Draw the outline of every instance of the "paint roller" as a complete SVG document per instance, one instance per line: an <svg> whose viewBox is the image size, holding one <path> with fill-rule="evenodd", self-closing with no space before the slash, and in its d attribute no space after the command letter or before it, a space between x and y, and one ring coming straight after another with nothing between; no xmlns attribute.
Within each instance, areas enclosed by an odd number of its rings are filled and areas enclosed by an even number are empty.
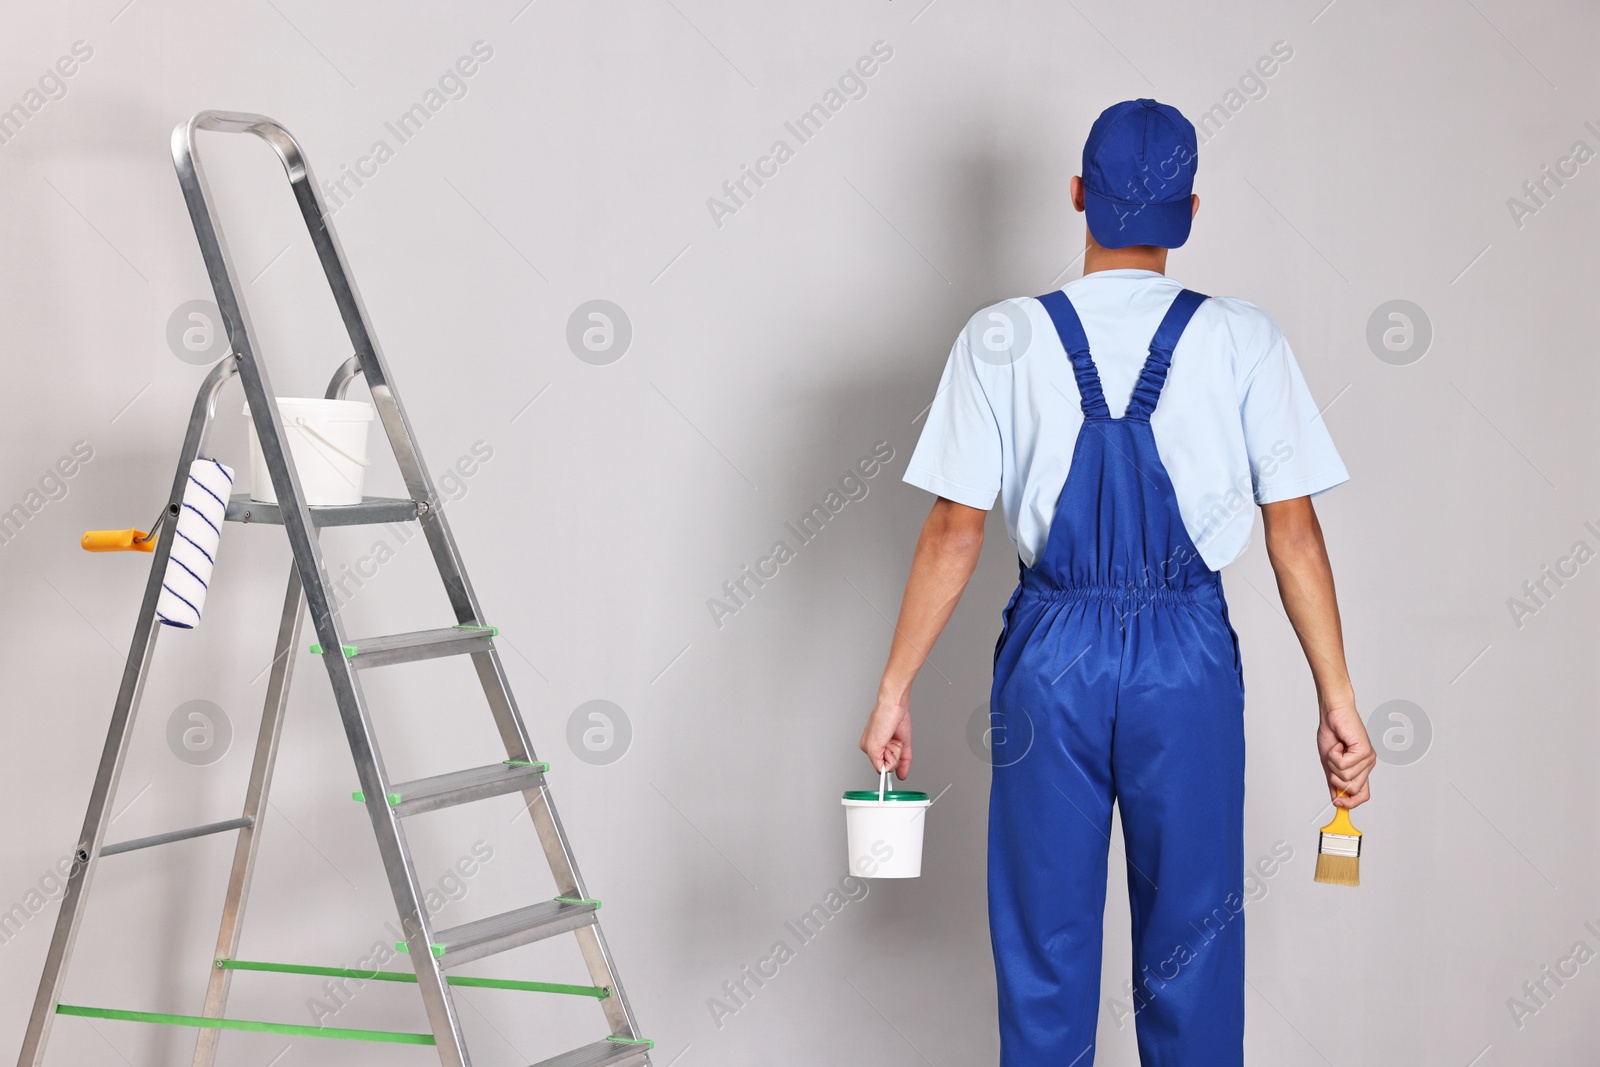
<svg viewBox="0 0 1600 1067"><path fill-rule="evenodd" d="M228 499L235 478L232 469L215 460L201 458L191 464L183 497L175 515L163 515L148 534L137 529L88 531L81 537L82 548L91 552L125 551L153 552L157 529L165 522L171 535L169 555L156 610L159 623L189 630L199 624L218 548Z"/></svg>

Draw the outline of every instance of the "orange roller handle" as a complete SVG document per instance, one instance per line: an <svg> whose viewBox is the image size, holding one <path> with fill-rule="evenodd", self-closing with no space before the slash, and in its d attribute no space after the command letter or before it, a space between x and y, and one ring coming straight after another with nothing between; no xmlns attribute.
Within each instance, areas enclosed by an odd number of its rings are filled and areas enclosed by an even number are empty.
<svg viewBox="0 0 1600 1067"><path fill-rule="evenodd" d="M131 528L123 530L91 530L82 534L81 545L86 551L97 552L132 551L150 552L154 550L155 538L140 530Z"/></svg>

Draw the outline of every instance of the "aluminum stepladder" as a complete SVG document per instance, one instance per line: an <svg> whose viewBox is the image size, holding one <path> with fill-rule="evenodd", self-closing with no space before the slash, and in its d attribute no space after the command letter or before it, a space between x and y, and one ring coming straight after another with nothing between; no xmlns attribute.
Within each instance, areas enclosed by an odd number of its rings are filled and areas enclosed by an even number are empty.
<svg viewBox="0 0 1600 1067"><path fill-rule="evenodd" d="M610 1032L605 1038L541 1062L537 1067L638 1067L649 1064L651 1043L641 1037L598 923L598 901L589 898L531 742L466 572L309 166L297 142L278 122L259 115L206 110L175 129L171 143L175 166L232 350L205 378L192 410L165 518L169 532L180 509L191 462L203 453L221 388L238 373L280 504L256 504L240 493L228 503L229 520L282 523L295 556L283 605L246 799L240 818L109 845L103 839L159 627L154 616L173 537L156 540L151 571L18 1066L41 1067L52 1022L58 1013L189 1026L200 1030L193 1062L198 1067L213 1065L222 1029L259 1029L223 1017L277 751L293 662L307 608L354 758L361 797L371 820L414 972L392 976L418 985L432 1034L341 1031L339 1035L436 1046L442 1065L466 1067L471 1061L450 986L449 968L565 932L575 933L593 987L471 979L475 983L587 995L599 999ZM340 399L357 374L365 378L410 498L366 498L359 506L307 507L274 398L194 143L199 130L254 134L267 142L281 159L355 352L335 373L326 396ZM100 857L233 830L238 837L202 1016L172 1016L62 1005L59 994ZM520 791L556 881L557 898L448 929L433 928L402 823L407 816ZM506 761L400 784L389 780L357 673L363 669L457 654L469 654L505 748ZM316 528L401 521L420 523L456 617L452 627L367 639L349 638L332 608ZM333 1037L315 1027L266 1023L269 1032ZM246 968L326 975L326 969L271 965Z"/></svg>

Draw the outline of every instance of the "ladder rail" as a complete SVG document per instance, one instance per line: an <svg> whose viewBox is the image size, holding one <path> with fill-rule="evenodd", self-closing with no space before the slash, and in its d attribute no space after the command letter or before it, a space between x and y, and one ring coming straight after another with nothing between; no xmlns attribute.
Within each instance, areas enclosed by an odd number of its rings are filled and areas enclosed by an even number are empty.
<svg viewBox="0 0 1600 1067"><path fill-rule="evenodd" d="M280 741L295 650L299 643L305 600L297 571L290 569L256 746L241 817L250 821L237 838L213 959L232 959L237 953L250 887L259 850L260 833ZM213 966L208 976L207 989L201 1015L210 1018L222 1017L231 985L232 971ZM196 1038L194 1067L210 1067L214 1062L221 1029L201 1029Z"/></svg>
<svg viewBox="0 0 1600 1067"><path fill-rule="evenodd" d="M558 895L584 899L589 897L547 785L542 780L539 788L523 792L524 802L558 885ZM613 994L600 1004L614 1035L632 1038L641 1037L638 1025L600 926L597 921L575 931L581 955L595 985L610 985Z"/></svg>
<svg viewBox="0 0 1600 1067"><path fill-rule="evenodd" d="M174 133L174 153L182 182L187 162L202 197L208 196L193 150L194 132L200 128L255 133L268 141L282 160L303 218L409 494L418 504L418 522L425 536L458 623L481 626L485 620L436 491L337 236L329 220L308 162L296 142L280 124L263 116L204 111ZM509 759L531 761L538 759L497 652L490 650L471 657ZM588 896L548 788L542 785L529 800L529 810L560 892ZM615 1035L636 1038L641 1034L598 925L579 932L578 941L593 981L612 987L614 995L602 1004ZM341 643L318 627L322 647L338 649ZM383 792L363 780L362 787L369 799ZM240 317L241 331L249 333L248 321ZM207 226L217 232L207 210ZM199 231L199 216L190 204ZM215 258L226 262L225 251Z"/></svg>
<svg viewBox="0 0 1600 1067"><path fill-rule="evenodd" d="M321 657L329 676L401 925L407 937L424 1007L443 1067L471 1067L461 1022L442 969L429 950L431 931L422 889L403 830L384 797L388 778L358 678L340 650L345 641L333 609L320 548L265 366L257 356L256 332L239 294L238 274L211 206L214 202L195 143L198 131L254 134L272 146L282 161L379 410L392 434L395 415L404 421L392 392L373 380L382 363L365 325L365 315L326 217L310 166L292 135L278 122L260 115L205 110L173 130L172 149L177 174L211 284L233 348L265 465L269 471L313 626L326 653ZM432 490L413 451L407 450L413 470L400 463L415 500L432 502Z"/></svg>
<svg viewBox="0 0 1600 1067"><path fill-rule="evenodd" d="M542 779L537 788L524 791L524 802L557 885L558 895L585 898L590 897L546 780ZM472 654L472 662L510 760L538 761L497 650ZM577 929L575 936L593 984L610 986L613 995L600 1004L613 1035L636 1039L642 1035L599 922ZM449 541L448 529L442 535Z"/></svg>
<svg viewBox="0 0 1600 1067"><path fill-rule="evenodd" d="M242 816L253 821L237 840L213 959L234 959L237 955L260 839L260 830L276 760L295 653L300 644L306 603L297 568L291 566L275 644L274 654ZM201 1015L214 1019L223 1016L231 986L233 970L212 966ZM202 1029L197 1036L193 1067L213 1067L222 1030ZM359 357L351 356L333 375L325 394L328 399L342 399L359 369Z"/></svg>
<svg viewBox="0 0 1600 1067"><path fill-rule="evenodd" d="M75 853L18 1060L19 1067L41 1067L59 999L60 985L75 946L88 890L99 861L112 805L157 638L156 608L173 542L171 535L159 537L152 555L149 575ZM236 359L224 358L205 377L192 408L169 498L169 520L181 506L191 464L204 449L215 414L217 394L238 369Z"/></svg>

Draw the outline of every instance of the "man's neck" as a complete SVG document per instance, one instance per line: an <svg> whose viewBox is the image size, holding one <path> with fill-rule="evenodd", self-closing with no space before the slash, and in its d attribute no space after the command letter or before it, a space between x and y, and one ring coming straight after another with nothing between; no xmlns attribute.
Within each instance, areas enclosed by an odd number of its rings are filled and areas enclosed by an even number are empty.
<svg viewBox="0 0 1600 1067"><path fill-rule="evenodd" d="M1169 249L1148 245L1111 249L1104 248L1090 238L1087 247L1084 260L1084 275L1100 271L1123 269L1138 269L1164 274Z"/></svg>

